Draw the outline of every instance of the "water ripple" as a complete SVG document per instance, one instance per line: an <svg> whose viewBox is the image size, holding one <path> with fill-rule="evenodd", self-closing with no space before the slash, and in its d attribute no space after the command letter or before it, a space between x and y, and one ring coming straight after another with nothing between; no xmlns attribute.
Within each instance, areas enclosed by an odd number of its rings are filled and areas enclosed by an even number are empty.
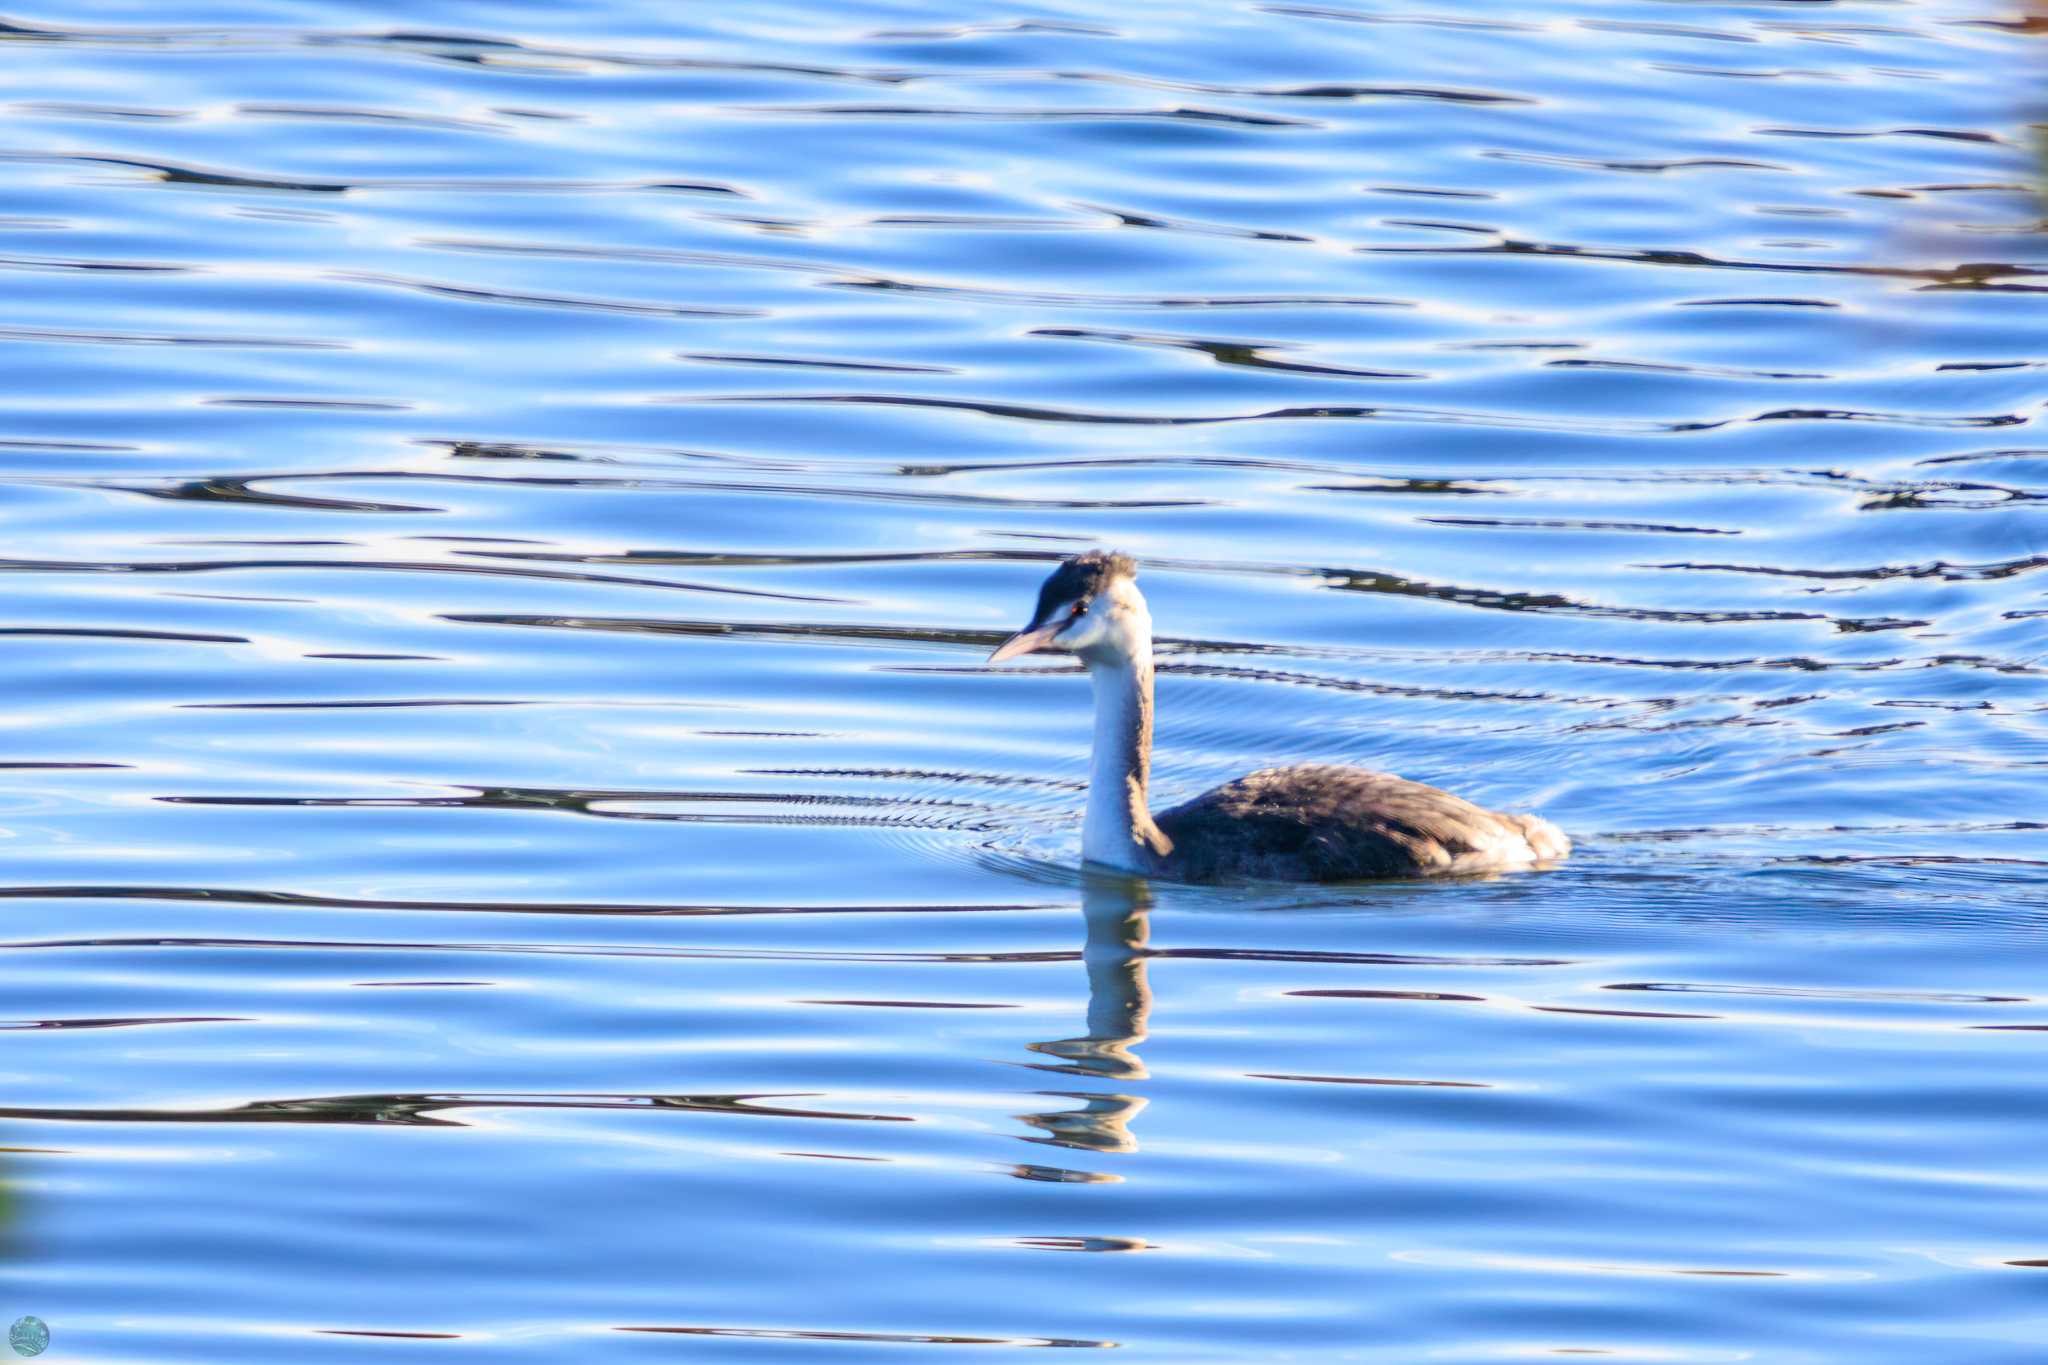
<svg viewBox="0 0 2048 1365"><path fill-rule="evenodd" d="M751 1356L1110 1348L1147 1365L1292 1358L1925 1359L2037 1355L2042 1003L2048 453L2026 439L2042 415L2038 19L1954 3L1366 7L1322 0L935 15L887 5L483 7L424 0L397 21L337 7L33 7L0 20L15 133L0 150L10 398L0 431L9 707L0 717L7 1066L0 1204L22 1302L79 1358L254 1361L435 1342L574 1355L595 1341ZM1059 557L1101 545L1134 555L1157 630L1156 802L1274 763L1363 763L1558 822L1575 855L1541 874L1342 887L1140 885L1076 870L1090 734L1085 672L1068 659L985 665Z"/></svg>

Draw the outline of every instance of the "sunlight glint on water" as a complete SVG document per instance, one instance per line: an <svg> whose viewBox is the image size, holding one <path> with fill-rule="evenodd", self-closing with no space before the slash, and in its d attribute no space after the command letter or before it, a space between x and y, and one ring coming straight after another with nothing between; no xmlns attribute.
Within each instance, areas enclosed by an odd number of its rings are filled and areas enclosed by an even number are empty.
<svg viewBox="0 0 2048 1365"><path fill-rule="evenodd" d="M50 1324L50 1359L551 1358L886 1361L1113 1347L1136 1360L2038 1362L2048 1325L2044 1189L2048 480L2036 143L2044 37L2011 7L1930 3L1028 5L971 17L901 3L557 6L91 2L5 15L10 133L0 154L0 498L11 704L0 715L5 1305ZM1075 871L1088 690L1069 665L983 668L1058 556L1096 544L1137 554L1160 635L1160 800L1281 760L1365 762L1559 822L1579 849L1557 872L1454 884L1214 889L1084 881Z"/></svg>

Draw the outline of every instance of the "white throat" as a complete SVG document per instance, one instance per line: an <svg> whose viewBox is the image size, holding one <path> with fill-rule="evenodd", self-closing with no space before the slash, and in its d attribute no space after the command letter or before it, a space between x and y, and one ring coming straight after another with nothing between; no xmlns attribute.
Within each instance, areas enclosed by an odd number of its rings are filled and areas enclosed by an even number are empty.
<svg viewBox="0 0 2048 1365"><path fill-rule="evenodd" d="M1149 617L1133 589L1136 609L1127 616L1115 649L1084 657L1094 690L1095 715L1082 851L1086 862L1143 875L1156 870L1160 856L1171 849L1149 814L1149 765L1152 730L1153 670Z"/></svg>

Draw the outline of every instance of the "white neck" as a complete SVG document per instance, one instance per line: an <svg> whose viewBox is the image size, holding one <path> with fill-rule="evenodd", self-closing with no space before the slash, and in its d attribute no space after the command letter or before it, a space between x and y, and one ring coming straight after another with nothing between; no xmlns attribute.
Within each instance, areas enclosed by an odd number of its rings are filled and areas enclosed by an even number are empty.
<svg viewBox="0 0 2048 1365"><path fill-rule="evenodd" d="M1153 670L1149 632L1113 659L1087 660L1095 699L1095 720L1083 841L1083 858L1088 862L1133 873L1150 873L1171 847L1149 815L1148 797L1153 698Z"/></svg>

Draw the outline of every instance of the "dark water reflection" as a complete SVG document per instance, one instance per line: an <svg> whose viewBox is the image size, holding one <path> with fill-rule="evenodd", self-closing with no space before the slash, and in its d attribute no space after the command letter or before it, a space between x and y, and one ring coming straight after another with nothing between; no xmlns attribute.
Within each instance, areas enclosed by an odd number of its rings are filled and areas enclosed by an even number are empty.
<svg viewBox="0 0 2048 1365"><path fill-rule="evenodd" d="M0 207L0 563L10 698L0 739L0 1148L8 1301L51 1324L51 1359L260 1360L426 1353L780 1361L1116 1348L1133 1360L2037 1362L2048 1333L2040 1151L2048 944L2048 499L2038 20L1965 0L1469 5L1039 5L966 18L901 4L533 7L97 1L0 17L12 69ZM1286 758L1370 762L1560 822L1580 852L1552 874L1420 887L1153 889L1073 872L1087 694L1070 669L982 667L1054 558L1097 542L1138 554L1161 633L1161 796Z"/></svg>

